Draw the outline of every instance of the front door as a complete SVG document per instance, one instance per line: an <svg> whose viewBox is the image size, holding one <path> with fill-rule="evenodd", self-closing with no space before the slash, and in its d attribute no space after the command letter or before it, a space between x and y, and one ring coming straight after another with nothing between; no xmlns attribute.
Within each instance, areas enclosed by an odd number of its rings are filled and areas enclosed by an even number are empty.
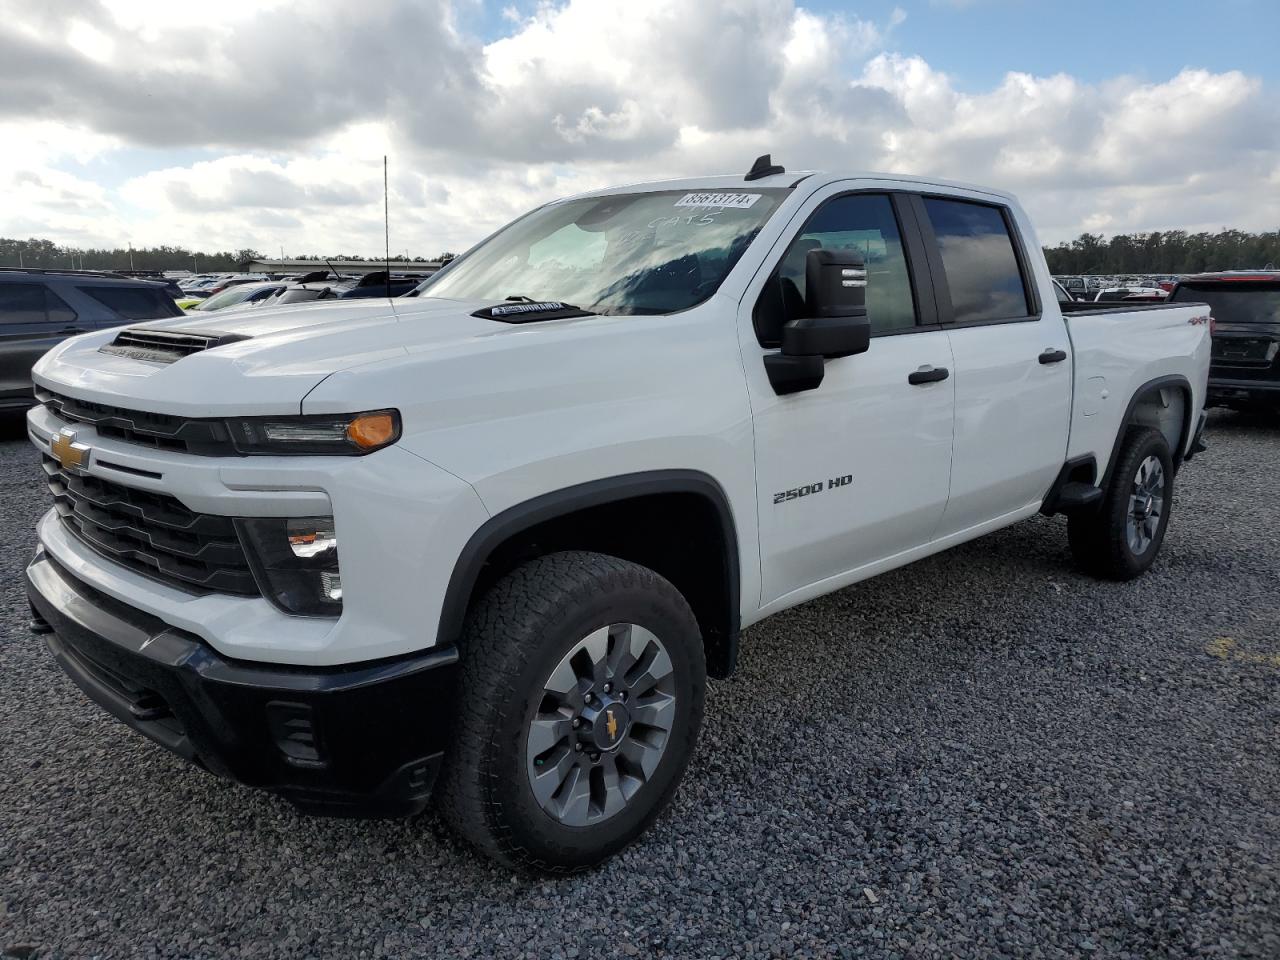
<svg viewBox="0 0 1280 960"><path fill-rule="evenodd" d="M930 542L946 506L952 448L954 385L949 337L937 322L915 222L902 197L891 193L849 191L836 185L814 196L798 219L804 226L781 241L743 302L742 345L754 419L762 570L762 605ZM858 250L867 265L867 303L873 334L868 352L826 361L823 381L818 388L779 397L768 382L762 358L780 344L782 324L804 314L805 259L809 249Z"/></svg>

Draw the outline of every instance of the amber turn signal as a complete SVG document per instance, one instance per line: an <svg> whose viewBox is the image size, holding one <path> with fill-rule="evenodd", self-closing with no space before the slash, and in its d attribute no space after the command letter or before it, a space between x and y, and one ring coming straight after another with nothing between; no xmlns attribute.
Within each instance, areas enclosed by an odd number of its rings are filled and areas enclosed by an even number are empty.
<svg viewBox="0 0 1280 960"><path fill-rule="evenodd" d="M395 417L390 412L379 412L362 415L354 419L348 424L346 432L348 439L358 447L368 450L379 448L392 442L397 438L398 428Z"/></svg>

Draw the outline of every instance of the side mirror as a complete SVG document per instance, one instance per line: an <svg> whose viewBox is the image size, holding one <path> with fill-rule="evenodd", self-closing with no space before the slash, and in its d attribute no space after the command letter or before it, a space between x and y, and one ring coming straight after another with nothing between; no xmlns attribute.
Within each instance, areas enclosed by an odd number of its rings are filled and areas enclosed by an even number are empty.
<svg viewBox="0 0 1280 960"><path fill-rule="evenodd" d="M871 328L869 318L864 317L849 317L806 318L791 321L784 326L781 349L783 354L789 356L816 356L832 359L865 352L869 349Z"/></svg>
<svg viewBox="0 0 1280 960"><path fill-rule="evenodd" d="M869 350L871 329L865 306L866 274L863 258L856 252L815 249L806 254L806 317L787 322L782 329L781 353L765 356L764 361L771 384L779 395L816 388L824 378L824 359L844 357Z"/></svg>

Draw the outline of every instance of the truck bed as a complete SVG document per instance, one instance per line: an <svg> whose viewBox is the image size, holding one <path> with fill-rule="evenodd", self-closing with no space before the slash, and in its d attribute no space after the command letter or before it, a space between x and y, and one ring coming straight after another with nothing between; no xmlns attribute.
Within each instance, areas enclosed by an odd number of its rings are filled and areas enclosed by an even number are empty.
<svg viewBox="0 0 1280 960"><path fill-rule="evenodd" d="M1082 302L1059 303L1062 313L1074 316L1086 314L1103 314L1123 312L1147 311L1189 306L1186 302L1181 303L1130 301L1109 301L1100 303L1092 301ZM1208 311L1207 305L1198 304Z"/></svg>
<svg viewBox="0 0 1280 960"><path fill-rule="evenodd" d="M1100 304L1061 304L1074 355L1074 397L1067 459L1094 454L1099 477L1104 476L1126 416L1128 402L1149 386L1190 387L1192 394L1191 410L1202 410L1210 350L1208 331L1209 306L1202 303L1123 303ZM1195 425L1187 423L1188 409L1179 391L1170 388L1157 422L1149 423L1165 432L1176 460L1186 453Z"/></svg>

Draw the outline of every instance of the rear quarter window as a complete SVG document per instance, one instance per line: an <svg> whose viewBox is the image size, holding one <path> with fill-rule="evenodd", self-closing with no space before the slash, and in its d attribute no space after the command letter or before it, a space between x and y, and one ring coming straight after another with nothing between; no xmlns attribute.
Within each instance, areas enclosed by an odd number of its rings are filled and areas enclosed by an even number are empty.
<svg viewBox="0 0 1280 960"><path fill-rule="evenodd" d="M145 320L181 316L182 312L163 289L111 285L113 286L81 286L79 290L127 320Z"/></svg>

